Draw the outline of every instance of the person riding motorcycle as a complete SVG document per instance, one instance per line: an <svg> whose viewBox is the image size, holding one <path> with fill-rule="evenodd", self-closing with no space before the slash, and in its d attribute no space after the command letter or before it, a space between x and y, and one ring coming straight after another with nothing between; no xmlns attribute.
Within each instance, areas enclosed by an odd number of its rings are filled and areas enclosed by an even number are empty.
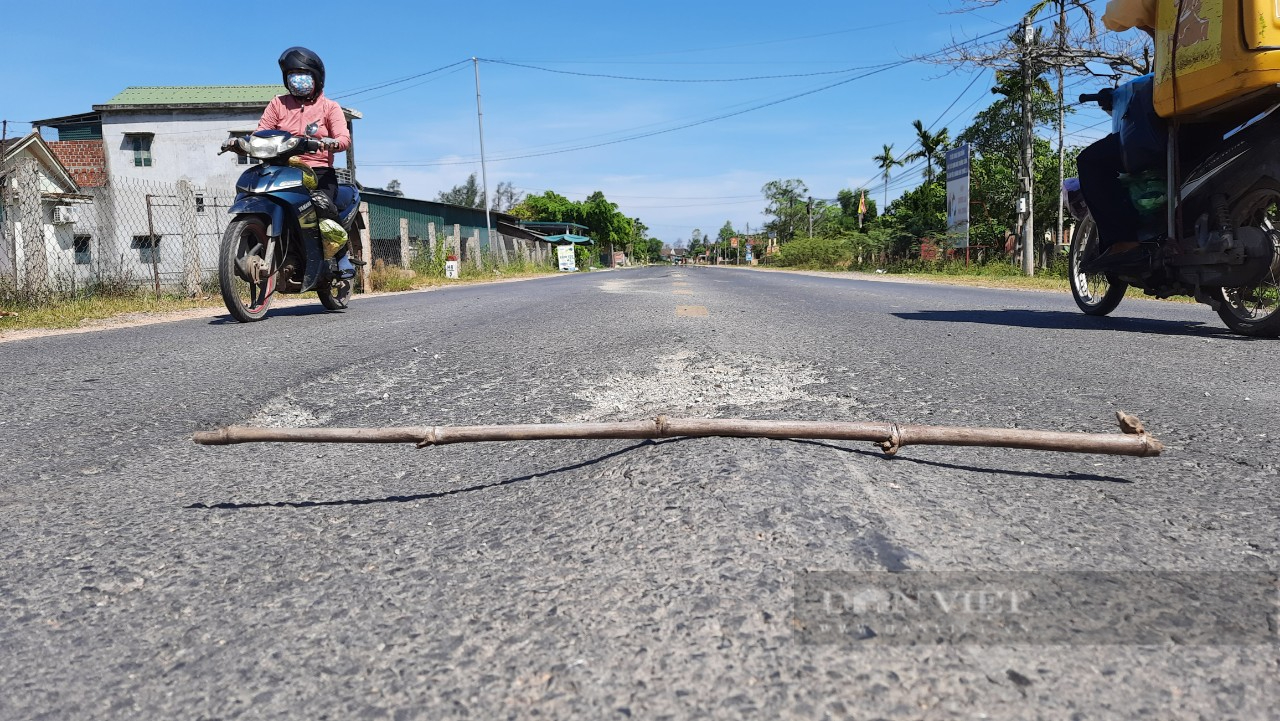
<svg viewBox="0 0 1280 721"><path fill-rule="evenodd" d="M1150 147L1139 153L1127 148L1119 133L1112 133L1082 150L1077 159L1080 189L1090 210L1098 232L1100 255L1083 268L1088 272L1102 272L1144 263L1153 249L1138 242L1140 219L1138 210L1130 199L1128 190L1120 180L1120 175L1152 169L1159 161ZM1154 29L1157 19L1157 0L1109 0L1102 17L1103 25L1116 32L1139 28L1154 39ZM1146 118L1148 127L1159 123L1148 84L1145 92L1135 92L1128 111L1136 118Z"/></svg>
<svg viewBox="0 0 1280 721"><path fill-rule="evenodd" d="M338 223L336 199L338 180L333 164L335 152L346 151L351 145L350 132L341 105L324 96L325 66L316 53L304 47L295 46L285 50L278 59L283 81L289 93L277 96L269 103L260 120L257 130L283 130L297 136L313 138L321 144L320 150L298 156L298 160L315 174L315 185L312 196L322 221L326 257L347 241L346 232ZM222 150L234 150L238 139L232 138L223 143ZM354 264L364 263L353 258Z"/></svg>

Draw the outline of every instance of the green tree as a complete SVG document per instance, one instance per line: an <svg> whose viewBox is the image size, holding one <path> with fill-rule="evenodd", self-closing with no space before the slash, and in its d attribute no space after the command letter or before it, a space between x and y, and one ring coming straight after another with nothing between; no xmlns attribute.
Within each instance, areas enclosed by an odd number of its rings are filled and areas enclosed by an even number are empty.
<svg viewBox="0 0 1280 721"><path fill-rule="evenodd" d="M524 193L516 189L511 182L507 181L499 182L493 193L493 199L490 205L491 210L498 212L508 212L523 201Z"/></svg>
<svg viewBox="0 0 1280 721"><path fill-rule="evenodd" d="M706 252L707 248L704 237L701 230L696 228L691 232L688 248L688 254L691 258L695 258L700 255Z"/></svg>
<svg viewBox="0 0 1280 721"><path fill-rule="evenodd" d="M786 242L795 237L797 227L803 225L807 210L802 199L810 192L802 180L797 179L771 181L762 187L762 193L768 202L764 213L773 217L764 226L765 230L776 234L780 243Z"/></svg>
<svg viewBox="0 0 1280 721"><path fill-rule="evenodd" d="M440 202L467 207L482 208L481 190L478 185L475 173L471 173L463 184L455 186L447 191L441 191L436 199Z"/></svg>
<svg viewBox="0 0 1280 721"><path fill-rule="evenodd" d="M718 233L717 237L720 242L725 243L738 234L734 229L731 222L727 220Z"/></svg>
<svg viewBox="0 0 1280 721"><path fill-rule="evenodd" d="M869 196L864 188L856 189L841 189L837 195L837 201L840 212L840 225L843 230L852 231L860 229L858 216L860 204L864 202L866 210L862 219L863 225L877 218L877 205L873 198Z"/></svg>
<svg viewBox="0 0 1280 721"><path fill-rule="evenodd" d="M552 222L575 223L581 223L582 217L582 209L579 204L549 190L540 195L526 197L510 211L512 215L523 220Z"/></svg>
<svg viewBox="0 0 1280 721"><path fill-rule="evenodd" d="M1005 234L1015 228L1017 216L1016 205L1020 192L1017 179L1021 150L1021 78L1015 74L998 74L1001 84L992 91L1001 98L975 116L974 122L957 137L958 142L969 143L973 154L970 165L971 209L970 238L974 245L1002 246ZM1033 237L1042 238L1044 229L1055 228L1060 207L1058 156L1048 140L1036 136L1033 143L1035 178L1034 215L1037 227ZM1034 123L1042 126L1056 117L1056 101L1053 90L1041 79L1033 85L1031 109ZM1063 172L1069 176L1074 174L1077 148L1065 153Z"/></svg>

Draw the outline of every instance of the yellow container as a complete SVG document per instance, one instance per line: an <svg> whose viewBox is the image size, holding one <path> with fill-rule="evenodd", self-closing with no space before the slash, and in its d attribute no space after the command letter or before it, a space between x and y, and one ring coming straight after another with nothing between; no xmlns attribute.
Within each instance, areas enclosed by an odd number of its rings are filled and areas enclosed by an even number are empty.
<svg viewBox="0 0 1280 721"><path fill-rule="evenodd" d="M1264 104L1280 82L1280 0L1158 0L1154 97L1156 110L1163 117L1175 116L1194 119L1252 109L1256 105ZM1176 80L1171 72L1171 59L1177 63ZM1271 104L1280 98L1280 92L1275 92Z"/></svg>

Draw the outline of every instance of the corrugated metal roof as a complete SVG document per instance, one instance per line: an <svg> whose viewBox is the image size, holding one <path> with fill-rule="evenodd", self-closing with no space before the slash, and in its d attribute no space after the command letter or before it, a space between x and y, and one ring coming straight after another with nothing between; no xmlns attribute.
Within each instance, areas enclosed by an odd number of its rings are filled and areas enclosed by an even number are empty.
<svg viewBox="0 0 1280 721"><path fill-rule="evenodd" d="M248 103L268 103L276 96L284 92L284 88L278 84L273 85L225 85L203 86L135 86L127 87L105 104L107 105L146 105Z"/></svg>

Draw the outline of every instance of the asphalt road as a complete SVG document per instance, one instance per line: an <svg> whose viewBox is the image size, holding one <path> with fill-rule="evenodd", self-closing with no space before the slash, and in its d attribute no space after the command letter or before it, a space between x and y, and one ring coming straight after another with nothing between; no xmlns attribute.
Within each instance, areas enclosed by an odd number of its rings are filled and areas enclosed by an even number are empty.
<svg viewBox="0 0 1280 721"><path fill-rule="evenodd" d="M1195 606L1200 594L1275 578L1280 524L1274 342L1230 336L1207 307L1127 299L1110 319L1081 316L1068 296L707 268L658 267L359 299L342 315L304 305L250 326L205 319L1 344L0 442L0 719L865 718L1275 719L1280 682L1274 613ZM410 446L194 446L191 433L228 424L358 426L624 420L656 415L891 421L1108 432L1117 408L1138 415L1168 449L1155 460L988 449L910 447L888 460L869 444L738 439L530 442L415 449ZM1102 571L1122 586L1152 571L1205 574L1155 603L1159 618L1135 631L1133 607L1092 635L1071 636L1083 618L1052 617L1005 636L904 641L882 624L822 625L851 618L830 592L905 572L939 572L969 583L986 575L1063 599L1077 571Z"/></svg>

